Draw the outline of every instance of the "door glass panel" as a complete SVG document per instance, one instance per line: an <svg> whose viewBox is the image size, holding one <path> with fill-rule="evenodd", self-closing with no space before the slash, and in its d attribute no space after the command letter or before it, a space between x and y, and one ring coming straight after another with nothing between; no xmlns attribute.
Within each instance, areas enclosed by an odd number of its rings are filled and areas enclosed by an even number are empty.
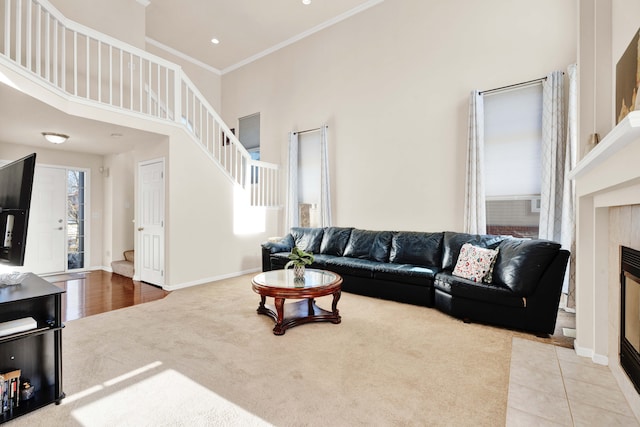
<svg viewBox="0 0 640 427"><path fill-rule="evenodd" d="M67 177L67 248L68 270L74 269L83 268L85 264L84 260L85 254L85 172L76 170L68 170Z"/></svg>

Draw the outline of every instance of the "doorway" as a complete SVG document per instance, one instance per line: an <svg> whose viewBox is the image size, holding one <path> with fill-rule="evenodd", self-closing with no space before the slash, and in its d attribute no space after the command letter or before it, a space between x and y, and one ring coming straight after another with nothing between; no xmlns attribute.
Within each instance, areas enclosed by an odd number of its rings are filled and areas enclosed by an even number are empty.
<svg viewBox="0 0 640 427"><path fill-rule="evenodd" d="M28 270L38 274L56 273L82 269L86 266L86 246L88 225L86 219L88 192L88 175L86 170L44 166L37 166L35 170L25 258L25 266Z"/></svg>

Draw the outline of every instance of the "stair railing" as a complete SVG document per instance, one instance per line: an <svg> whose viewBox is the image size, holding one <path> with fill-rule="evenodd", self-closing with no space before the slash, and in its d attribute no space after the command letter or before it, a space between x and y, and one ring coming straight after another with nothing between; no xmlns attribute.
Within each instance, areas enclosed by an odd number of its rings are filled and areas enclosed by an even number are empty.
<svg viewBox="0 0 640 427"><path fill-rule="evenodd" d="M174 122L182 126L202 149L224 172L233 182L251 191L251 203L255 206L279 206L279 169L277 165L253 160L242 144L179 66L145 51L67 19L46 0L4 0L4 10L0 10L0 23L3 27L0 33L0 58L6 59L22 73L69 97L125 112L148 119Z"/></svg>

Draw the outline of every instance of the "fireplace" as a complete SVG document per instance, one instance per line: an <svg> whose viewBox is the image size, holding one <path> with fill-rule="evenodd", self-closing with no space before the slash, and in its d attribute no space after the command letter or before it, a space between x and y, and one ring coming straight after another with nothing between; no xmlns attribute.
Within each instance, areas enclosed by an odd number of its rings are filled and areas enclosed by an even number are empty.
<svg viewBox="0 0 640 427"><path fill-rule="evenodd" d="M621 246L621 310L620 333L620 363L622 367L639 393L640 393L640 251L623 246Z"/></svg>

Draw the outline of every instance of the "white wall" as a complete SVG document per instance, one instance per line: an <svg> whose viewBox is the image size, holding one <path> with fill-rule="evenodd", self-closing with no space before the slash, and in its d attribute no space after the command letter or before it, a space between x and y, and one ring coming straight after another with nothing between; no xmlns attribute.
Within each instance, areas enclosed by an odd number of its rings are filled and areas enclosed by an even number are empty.
<svg viewBox="0 0 640 427"><path fill-rule="evenodd" d="M612 27L612 55L614 59L614 67L617 62L635 34L640 27L640 22L637 17L640 16L640 3L635 0L613 0L612 5L612 21L614 25Z"/></svg>
<svg viewBox="0 0 640 427"><path fill-rule="evenodd" d="M51 4L61 12L66 18L142 49L145 49L145 7L135 0L81 0L50 0Z"/></svg>
<svg viewBox="0 0 640 427"><path fill-rule="evenodd" d="M218 279L241 272L256 271L261 267L261 243L276 232L277 210L252 209L247 221L252 225L261 223L264 230L238 233L236 229L243 219L242 214L247 208L237 201L230 179L204 155L201 150L184 135L178 132L170 137L168 172L168 211L170 228L167 232L167 289Z"/></svg>
<svg viewBox="0 0 640 427"><path fill-rule="evenodd" d="M223 117L229 123L245 115L260 111L262 120L261 151L263 160L286 164L287 132L328 125L334 201L334 222L338 225L383 229L438 230L462 228L467 126L468 96L472 89L487 89L542 77L554 70L563 70L576 60L576 2L551 0L536 2L497 0L474 2L459 0L441 1L386 0L379 5L248 65L224 75L222 79Z"/></svg>
<svg viewBox="0 0 640 427"><path fill-rule="evenodd" d="M219 112L221 107L221 75L208 67L204 67L180 57L174 55L166 51L151 44L146 44L146 50L150 53L156 55L181 66L188 77L195 85L201 93L214 109Z"/></svg>
<svg viewBox="0 0 640 427"><path fill-rule="evenodd" d="M103 244L103 219L104 215L103 194L103 183L99 170L103 163L103 157L98 155L71 152L67 151L45 149L17 144L0 142L0 159L7 160L15 160L34 152L37 154L36 165L58 166L65 167L90 169L88 176L90 180L90 210L87 214L87 221L90 228L89 247L90 255L87 268L98 268L102 266Z"/></svg>
<svg viewBox="0 0 640 427"><path fill-rule="evenodd" d="M601 140L615 125L615 82L616 64L640 27L640 22L637 17L640 16L640 3L635 0L579 0L579 36L578 41L580 86L579 105L580 111L579 116L580 128L579 143L581 147L581 158L586 154L586 146L590 133L599 133Z"/></svg>

